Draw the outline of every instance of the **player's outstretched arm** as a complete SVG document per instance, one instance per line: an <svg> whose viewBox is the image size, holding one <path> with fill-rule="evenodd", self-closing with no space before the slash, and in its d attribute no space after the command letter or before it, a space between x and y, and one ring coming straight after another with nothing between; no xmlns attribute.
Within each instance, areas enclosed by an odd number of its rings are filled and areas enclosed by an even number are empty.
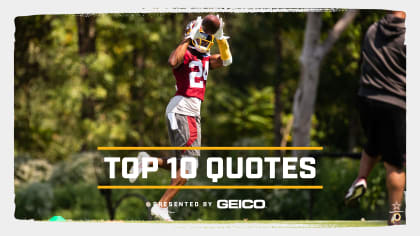
<svg viewBox="0 0 420 236"><path fill-rule="evenodd" d="M223 61L220 54L215 54L210 56L209 65L210 63L210 69L214 69L219 68L223 66Z"/></svg>
<svg viewBox="0 0 420 236"><path fill-rule="evenodd" d="M190 38L185 38L177 47L174 51L173 50L170 56L169 55L168 63L172 68L176 68L180 66L183 62L185 53L191 40Z"/></svg>
<svg viewBox="0 0 420 236"><path fill-rule="evenodd" d="M223 29L224 25L223 19L217 15L218 19L219 17L220 26L216 33L214 35L216 39L218 45L223 66L229 66L232 62L232 55L230 51L229 45L227 41L227 40L229 37L224 35Z"/></svg>

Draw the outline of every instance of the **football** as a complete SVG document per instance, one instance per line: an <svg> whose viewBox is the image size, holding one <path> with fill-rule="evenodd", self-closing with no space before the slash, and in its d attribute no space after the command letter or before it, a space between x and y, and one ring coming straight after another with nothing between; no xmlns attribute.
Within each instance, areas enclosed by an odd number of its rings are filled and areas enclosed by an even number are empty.
<svg viewBox="0 0 420 236"><path fill-rule="evenodd" d="M220 22L217 16L213 15L210 14L205 17L202 22L203 31L208 34L214 34L216 33L220 26Z"/></svg>

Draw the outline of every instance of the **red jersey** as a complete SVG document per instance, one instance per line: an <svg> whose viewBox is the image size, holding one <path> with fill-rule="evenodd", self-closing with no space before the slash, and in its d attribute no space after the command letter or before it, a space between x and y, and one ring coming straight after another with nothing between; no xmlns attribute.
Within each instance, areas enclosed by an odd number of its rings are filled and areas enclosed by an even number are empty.
<svg viewBox="0 0 420 236"><path fill-rule="evenodd" d="M177 68L172 70L176 80L176 86L177 90L175 95L179 95L187 97L194 97L198 98L203 102L205 92L207 76L208 76L210 55L200 53L192 49L187 49L184 56L184 62Z"/></svg>

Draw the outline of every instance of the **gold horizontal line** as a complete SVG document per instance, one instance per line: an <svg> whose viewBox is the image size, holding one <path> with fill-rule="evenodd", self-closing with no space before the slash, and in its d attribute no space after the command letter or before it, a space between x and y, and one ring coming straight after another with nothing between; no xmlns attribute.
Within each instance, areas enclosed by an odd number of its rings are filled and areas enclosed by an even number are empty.
<svg viewBox="0 0 420 236"><path fill-rule="evenodd" d="M262 186L256 185L200 185L178 186L172 186L168 185L164 186L160 185L151 186L135 185L137 186L129 185L100 185L96 187L99 189L323 189L323 185L260 185Z"/></svg>
<svg viewBox="0 0 420 236"><path fill-rule="evenodd" d="M97 147L97 150L103 151L106 150L323 150L323 147L318 146L312 147L264 147L260 146L256 147L173 147L169 146L171 147Z"/></svg>

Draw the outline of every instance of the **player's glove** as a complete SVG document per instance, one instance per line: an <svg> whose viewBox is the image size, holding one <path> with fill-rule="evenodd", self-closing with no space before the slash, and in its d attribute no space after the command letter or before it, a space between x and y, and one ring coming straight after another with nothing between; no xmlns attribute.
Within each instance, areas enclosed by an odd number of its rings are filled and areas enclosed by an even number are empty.
<svg viewBox="0 0 420 236"><path fill-rule="evenodd" d="M223 30L224 23L221 17L220 18L218 14L217 17L219 19L220 25L219 29L217 31L214 35L214 36L216 39L218 45L221 58L223 62L223 66L229 66L232 62L232 57L227 40L229 37L224 35Z"/></svg>
<svg viewBox="0 0 420 236"><path fill-rule="evenodd" d="M218 14L217 17L219 19L220 25L219 29L217 31L214 35L214 36L217 40L228 39L229 37L230 36L225 36L223 32L223 29L224 23L221 17L220 18Z"/></svg>
<svg viewBox="0 0 420 236"><path fill-rule="evenodd" d="M201 16L198 16L196 20L194 26L191 30L189 36L187 36L187 38L191 38L191 40L194 40L200 37L200 30L202 22Z"/></svg>

